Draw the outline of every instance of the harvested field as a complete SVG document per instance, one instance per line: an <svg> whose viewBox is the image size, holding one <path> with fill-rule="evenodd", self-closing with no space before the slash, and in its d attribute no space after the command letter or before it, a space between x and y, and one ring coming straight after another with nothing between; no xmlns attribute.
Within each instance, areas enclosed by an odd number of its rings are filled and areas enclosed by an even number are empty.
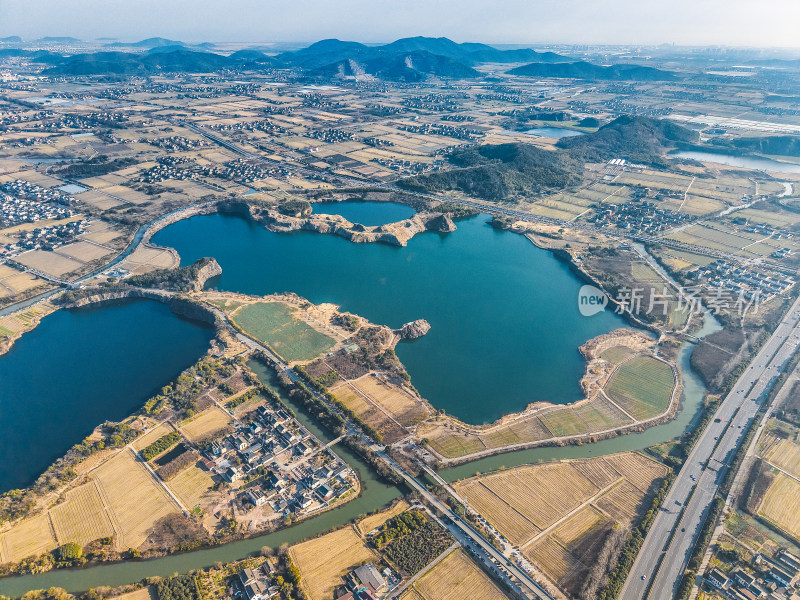
<svg viewBox="0 0 800 600"><path fill-rule="evenodd" d="M590 530L605 523L609 517L620 523L629 524L637 517L645 498L652 492L655 482L666 475L667 469L661 464L638 453L629 452L607 457L529 465L472 478L454 484L456 491L461 495L515 545L524 545L543 531L556 525L546 533L557 535L566 546Z"/></svg>
<svg viewBox="0 0 800 600"><path fill-rule="evenodd" d="M209 491L214 484L214 480L212 474L208 471L196 465L192 465L170 479L167 486L181 501L186 507L190 509L199 504L201 500Z"/></svg>
<svg viewBox="0 0 800 600"><path fill-rule="evenodd" d="M402 600L415 600L419 598L430 600L504 600L508 598L495 583L461 551L457 549L452 552L432 569L415 582L410 590L403 595Z"/></svg>
<svg viewBox="0 0 800 600"><path fill-rule="evenodd" d="M796 540L800 540L800 482L780 472L767 491L759 511L760 516L773 524Z"/></svg>
<svg viewBox="0 0 800 600"><path fill-rule="evenodd" d="M231 416L218 406L214 405L206 409L191 419L180 426L180 431L185 437L191 441L201 440L226 429L231 423Z"/></svg>
<svg viewBox="0 0 800 600"><path fill-rule="evenodd" d="M636 356L618 367L606 385L605 390L609 397L631 415L640 420L648 419L659 415L667 411L675 382L672 368L667 364L648 356Z"/></svg>
<svg viewBox="0 0 800 600"><path fill-rule="evenodd" d="M373 553L350 526L294 546L290 550L290 554L302 577L302 586L310 600L327 600L333 597L333 592L336 586L342 583L342 577L352 568L365 562L378 560L378 556Z"/></svg>
<svg viewBox="0 0 800 600"><path fill-rule="evenodd" d="M75 542L83 546L90 542L103 537L112 537L115 533L111 521L106 512L95 482L91 481L68 492L65 501L50 510L50 515L59 545L71 542Z"/></svg>
<svg viewBox="0 0 800 600"><path fill-rule="evenodd" d="M138 590L117 596L116 596L109 600L158 600L152 592L151 594L151 589L149 586Z"/></svg>
<svg viewBox="0 0 800 600"><path fill-rule="evenodd" d="M295 311L285 304L277 302L258 302L243 307L234 312L234 320L249 334L269 345L287 361L302 361L312 359L333 347L335 342L332 338L318 331L303 321L295 317Z"/></svg>
<svg viewBox="0 0 800 600"><path fill-rule="evenodd" d="M146 447L160 438L175 430L171 426L166 423L162 423L148 431L134 440L131 445L135 450L139 451Z"/></svg>
<svg viewBox="0 0 800 600"><path fill-rule="evenodd" d="M782 439L767 453L763 456L772 464L792 475L796 477L800 477L800 445L786 439Z"/></svg>
<svg viewBox="0 0 800 600"><path fill-rule="evenodd" d="M26 557L40 554L56 548L58 544L52 530L48 514L42 514L17 524L12 530L0 535L0 559L3 563L16 562Z"/></svg>
<svg viewBox="0 0 800 600"><path fill-rule="evenodd" d="M404 512L410 507L403 499L387 510L367 517L358 522L358 528L362 535L364 535L377 528L383 525L387 520Z"/></svg>
<svg viewBox="0 0 800 600"><path fill-rule="evenodd" d="M15 258L16 262L28 267L45 273L57 277L76 271L83 267L84 263L78 261L55 253L51 251L37 250L32 250L19 255Z"/></svg>
<svg viewBox="0 0 800 600"><path fill-rule="evenodd" d="M141 463L136 460L131 452L124 451L120 453L95 470L93 478L98 484L98 488L105 504L112 512L112 520L118 533L116 544L117 548L122 549L139 546L145 541L147 533L158 520L167 515L178 511L179 508Z"/></svg>
<svg viewBox="0 0 800 600"><path fill-rule="evenodd" d="M397 421L404 425L410 425L418 422L428 417L430 413L421 401L400 387L380 377L369 374L350 382L360 391L391 414Z"/></svg>
<svg viewBox="0 0 800 600"><path fill-rule="evenodd" d="M369 425L380 433L386 443L391 443L406 436L407 432L383 411L372 403L347 383L344 383L336 388L333 392L336 398L356 414Z"/></svg>
<svg viewBox="0 0 800 600"><path fill-rule="evenodd" d="M56 249L56 253L85 263L101 259L111 254L113 250L85 241L79 241L74 243L62 246Z"/></svg>

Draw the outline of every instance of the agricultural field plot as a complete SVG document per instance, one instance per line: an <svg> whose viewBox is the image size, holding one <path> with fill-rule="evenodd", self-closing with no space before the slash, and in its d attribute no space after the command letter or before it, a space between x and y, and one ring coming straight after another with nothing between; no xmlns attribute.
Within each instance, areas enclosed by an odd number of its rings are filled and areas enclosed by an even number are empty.
<svg viewBox="0 0 800 600"><path fill-rule="evenodd" d="M421 400L402 388L383 378L368 374L350 382L354 386L373 401L391 414L399 422L404 425L411 425L423 420L429 416L430 412Z"/></svg>
<svg viewBox="0 0 800 600"><path fill-rule="evenodd" d="M215 482L211 473L203 468L196 465L191 465L170 479L166 484L169 489L177 496L186 507L190 509L200 504Z"/></svg>
<svg viewBox="0 0 800 600"><path fill-rule="evenodd" d="M416 600L420 598L427 600L507 600L508 596L478 567L459 549L456 549L414 583L410 589L402 596L402 600Z"/></svg>
<svg viewBox="0 0 800 600"><path fill-rule="evenodd" d="M342 582L342 577L352 568L366 562L379 560L378 556L366 546L363 539L350 527L344 528L294 546L289 551L294 563L300 571L302 578L301 585L310 600L327 600L333 597L334 588Z"/></svg>
<svg viewBox="0 0 800 600"><path fill-rule="evenodd" d="M363 536L383 525L388 520L408 510L409 506L405 500L401 500L389 509L376 514L365 517L357 523L358 530Z"/></svg>
<svg viewBox="0 0 800 600"><path fill-rule="evenodd" d="M625 524L632 522L641 510L643 500L653 491L654 484L668 472L665 466L638 453L629 452L600 458L530 465L464 480L454 484L456 491L514 544L524 546L536 538L534 546L542 542L540 534L555 535L570 549L572 543L589 531L611 520ZM552 481L559 481L559 486L553 486Z"/></svg>
<svg viewBox="0 0 800 600"><path fill-rule="evenodd" d="M54 251L58 254L86 263L99 260L113 253L113 250L85 241L79 241L74 243L65 245L58 248Z"/></svg>
<svg viewBox="0 0 800 600"><path fill-rule="evenodd" d="M46 284L45 280L26 272L19 272L9 268L13 273L0 277L0 297L13 296L35 288L42 285Z"/></svg>
<svg viewBox="0 0 800 600"><path fill-rule="evenodd" d="M146 470L144 466L136 460L131 452L123 451L95 470L92 477L98 484L98 488L105 505L113 513L112 520L118 533L116 544L117 548L122 549L139 546L145 541L148 532L158 520L179 510L177 505Z"/></svg>
<svg viewBox="0 0 800 600"><path fill-rule="evenodd" d="M753 207L737 211L730 216L729 219L738 218L746 219L750 222L756 224L766 224L781 229L787 229L797 225L800 221L800 213L782 209L772 204L767 208L758 208L762 205L757 204Z"/></svg>
<svg viewBox="0 0 800 600"><path fill-rule="evenodd" d="M676 233L668 235L666 238L729 253L734 253L747 256L755 254L744 248L762 240L766 236L741 232L725 231L704 225L693 225ZM722 227L719 223L714 227Z"/></svg>
<svg viewBox="0 0 800 600"><path fill-rule="evenodd" d="M232 420L231 416L217 405L208 408L181 425L179 428L181 434L191 441L196 441L209 437L220 432L228 427Z"/></svg>
<svg viewBox="0 0 800 600"><path fill-rule="evenodd" d="M406 430L395 422L384 412L377 407L346 382L331 390L335 397L348 408L358 415L361 419L380 433L386 443L391 443L406 436Z"/></svg>
<svg viewBox="0 0 800 600"><path fill-rule="evenodd" d="M603 431L632 423L631 419L611 403L600 395L598 395L590 401L579 405L560 410L556 410L540 415L540 420L555 437L569 436Z"/></svg>
<svg viewBox="0 0 800 600"><path fill-rule="evenodd" d="M785 439L781 439L768 451L763 454L764 458L771 464L779 468L793 476L800 478L800 445Z"/></svg>
<svg viewBox="0 0 800 600"><path fill-rule="evenodd" d="M287 305L277 302L259 302L239 308L234 314L234 319L247 333L268 344L285 359L290 362L310 360L327 351L335 345L333 338L321 333L295 316L295 311Z"/></svg>
<svg viewBox="0 0 800 600"><path fill-rule="evenodd" d="M137 451L140 451L163 436L168 434L174 430L168 423L161 423L151 429L137 438L131 443L131 447Z"/></svg>
<svg viewBox="0 0 800 600"><path fill-rule="evenodd" d="M116 596L109 600L158 600L152 592L149 586L144 588L131 592L126 593L119 596Z"/></svg>
<svg viewBox="0 0 800 600"><path fill-rule="evenodd" d="M614 346L603 351L600 355L601 358L612 364L619 364L629 357L636 353L634 350L626 346Z"/></svg>
<svg viewBox="0 0 800 600"><path fill-rule="evenodd" d="M103 537L112 537L115 532L94 481L92 481L70 491L66 495L66 500L49 511L51 520L59 545L71 542L75 542L83 546L90 542Z"/></svg>
<svg viewBox="0 0 800 600"><path fill-rule="evenodd" d="M647 356L636 356L618 367L607 383L604 389L607 395L627 412L639 420L643 420L655 417L667 411L676 382L671 366L654 358Z"/></svg>
<svg viewBox="0 0 800 600"><path fill-rule="evenodd" d="M800 482L781 472L768 489L759 509L759 515L779 528L796 540L800 540Z"/></svg>
<svg viewBox="0 0 800 600"><path fill-rule="evenodd" d="M17 562L24 558L47 552L57 547L58 543L53 533L49 517L46 513L21 522L12 529L0 536L0 563Z"/></svg>
<svg viewBox="0 0 800 600"><path fill-rule="evenodd" d="M84 266L84 263L55 253L51 251L37 250L31 250L15 257L15 261L25 266L52 276L59 277L77 271Z"/></svg>

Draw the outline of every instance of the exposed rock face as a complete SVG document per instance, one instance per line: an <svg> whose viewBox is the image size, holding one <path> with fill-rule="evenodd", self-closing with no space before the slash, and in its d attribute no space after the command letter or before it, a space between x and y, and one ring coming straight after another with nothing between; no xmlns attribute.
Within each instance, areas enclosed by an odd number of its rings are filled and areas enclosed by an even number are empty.
<svg viewBox="0 0 800 600"><path fill-rule="evenodd" d="M424 319L420 319L404 324L400 329L394 330L394 333L398 335L402 339L416 339L425 335L431 329L431 325Z"/></svg>
<svg viewBox="0 0 800 600"><path fill-rule="evenodd" d="M352 223L338 215L314 215L298 218L284 215L272 210L264 210L253 216L271 231L282 232L301 230L314 231L320 233L339 235L355 243L369 243L380 242L400 246L406 246L409 240L419 233L426 231L449 232L454 231L456 227L451 218L443 213L419 213L408 219L394 223L378 226L367 226Z"/></svg>
<svg viewBox="0 0 800 600"><path fill-rule="evenodd" d="M206 282L211 278L222 274L222 269L218 262L213 258L201 259L207 262L198 269L194 286L194 290L202 290Z"/></svg>

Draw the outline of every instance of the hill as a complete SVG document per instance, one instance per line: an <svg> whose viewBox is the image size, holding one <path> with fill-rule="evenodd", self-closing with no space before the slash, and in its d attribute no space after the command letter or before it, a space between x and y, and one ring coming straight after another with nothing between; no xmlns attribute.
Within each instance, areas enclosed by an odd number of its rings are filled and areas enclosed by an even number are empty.
<svg viewBox="0 0 800 600"><path fill-rule="evenodd" d="M349 76L366 73L386 80L412 82L425 80L428 76L448 78L471 78L480 76L479 72L468 66L448 57L434 54L426 51L414 51L410 52L376 56L363 62L353 59L347 59L312 70L311 74L330 76Z"/></svg>
<svg viewBox="0 0 800 600"><path fill-rule="evenodd" d="M449 190L458 190L471 196L494 201L513 201L518 197L536 194L548 189L558 189L575 184L580 180L581 164L564 153L542 150L531 145L518 143L474 146L452 152L448 159L456 168L451 170L408 178L399 182L400 186L413 191L428 192L441 192Z"/></svg>
<svg viewBox="0 0 800 600"><path fill-rule="evenodd" d="M597 132L581 136L563 138L556 143L557 147L567 150L575 157L588 162L608 160L614 158L623 158L635 162L653 164L660 164L664 162L662 156L667 150L683 143L691 143L697 141L699 137L698 133L668 120L660 120L647 117L631 116L622 116L599 128Z"/></svg>
<svg viewBox="0 0 800 600"><path fill-rule="evenodd" d="M278 57L284 64L303 67L309 69L321 68L351 60L363 62L380 58L389 59L416 53L427 53L448 58L468 66L485 62L511 63L516 62L543 62L548 63L568 61L572 59L551 52L539 53L529 48L509 50L501 50L485 44L475 43L457 43L447 38L411 37L397 40L381 46L369 46L356 42L333 39L322 40L298 51L283 53Z"/></svg>
<svg viewBox="0 0 800 600"><path fill-rule="evenodd" d="M546 63L534 63L522 66L509 70L508 74L523 76L601 80L653 81L670 80L675 78L673 73L650 67L635 65L619 65L601 66L582 61L550 64Z"/></svg>
<svg viewBox="0 0 800 600"><path fill-rule="evenodd" d="M124 42L115 42L106 45L109 47L123 47L149 49L157 47L176 46L184 47L188 45L180 41L171 40L159 37L153 37L135 42L128 43Z"/></svg>
<svg viewBox="0 0 800 600"><path fill-rule="evenodd" d="M62 63L42 72L47 75L109 75L146 74L156 72L210 72L233 65L235 61L223 56L207 52L199 52L182 49L170 49L169 51L152 53L136 54L125 52L100 52L76 55L65 58Z"/></svg>
<svg viewBox="0 0 800 600"><path fill-rule="evenodd" d="M23 39L19 36L6 36L8 37L4 37L0 38L0 42L7 43L21 43Z"/></svg>

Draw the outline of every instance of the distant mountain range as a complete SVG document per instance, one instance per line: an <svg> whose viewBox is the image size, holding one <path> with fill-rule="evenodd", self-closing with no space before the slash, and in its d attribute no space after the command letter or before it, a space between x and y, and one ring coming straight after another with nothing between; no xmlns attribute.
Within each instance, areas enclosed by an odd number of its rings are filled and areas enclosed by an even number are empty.
<svg viewBox="0 0 800 600"><path fill-rule="evenodd" d="M583 61L576 62L565 62L554 64L529 64L509 70L509 74L524 76L559 78L569 78L599 80L660 81L674 79L673 73L651 67L625 64L621 64L606 66L601 66Z"/></svg>
<svg viewBox="0 0 800 600"><path fill-rule="evenodd" d="M115 42L105 45L111 48L131 48L148 49L168 47L187 47L207 49L213 48L214 44L207 42L199 44L189 44L179 41L158 37L154 37L134 42Z"/></svg>
<svg viewBox="0 0 800 600"><path fill-rule="evenodd" d="M207 43L194 46L179 41L156 37L131 43L119 42L108 44L108 48L140 49L144 52L121 52L113 50L62 57L58 62L49 57L44 62L55 65L44 73L51 75L112 75L147 74L162 71L205 72L223 69L297 68L311 76L328 77L344 77L370 75L383 80L415 82L434 77L453 79L479 78L482 74L473 67L485 63L528 63L510 70L512 74L539 77L558 77L603 80L663 80L672 78L674 74L649 67L630 65L599 66L550 52L538 52L529 48L503 50L481 43L457 43L447 38L412 37L400 39L386 45L370 46L356 42L333 39L322 40L300 50L269 56L256 49L244 49L227 56L206 51L212 44Z"/></svg>

